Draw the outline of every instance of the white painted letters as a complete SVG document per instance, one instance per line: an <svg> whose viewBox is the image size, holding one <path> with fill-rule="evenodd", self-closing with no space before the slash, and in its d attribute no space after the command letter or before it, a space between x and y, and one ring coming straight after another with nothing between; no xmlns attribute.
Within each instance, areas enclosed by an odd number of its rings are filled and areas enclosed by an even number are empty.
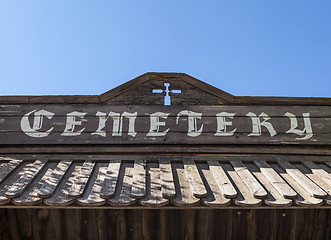
<svg viewBox="0 0 331 240"><path fill-rule="evenodd" d="M96 114L97 117L99 117L99 125L97 130L93 133L90 135L99 135L105 137L106 137L106 131L102 130L105 126L106 122L110 116L113 120L113 129L112 136L122 136L123 118L124 117L128 118L129 122L128 135L135 137L137 133L135 131L135 121L137 116L137 112L133 113L123 112L122 114L113 112L109 112L108 116L106 113L98 111Z"/></svg>
<svg viewBox="0 0 331 240"><path fill-rule="evenodd" d="M226 121L226 117L233 119L233 118L236 113L232 113L222 112L217 114L216 113L217 123L217 130L215 134L213 135L218 136L232 136L237 129L238 128L236 128L231 131L227 132L227 126L232 126L232 122L230 122Z"/></svg>
<svg viewBox="0 0 331 240"><path fill-rule="evenodd" d="M83 118L86 114L86 113L74 111L75 112L68 113L67 116L66 126L64 132L60 135L63 136L78 136L86 129L84 128L78 131L73 131L75 130L75 126L80 126L82 123L82 121L76 121L76 117Z"/></svg>
<svg viewBox="0 0 331 240"><path fill-rule="evenodd" d="M147 135L145 136L165 136L169 130L169 128L164 131L161 131L159 130L160 126L165 126L165 122L160 122L160 118L167 119L167 118L170 113L158 112L154 112L156 113L150 114L150 129Z"/></svg>
<svg viewBox="0 0 331 240"><path fill-rule="evenodd" d="M51 120L54 115L54 113L44 110L40 110L38 111L34 110L28 113L27 113L22 117L21 122L21 130L27 135L31 137L39 138L48 136L53 129L53 127L48 130L44 132L40 132L36 131L42 129L43 117L45 117ZM32 129L29 121L29 117L33 112L34 114L34 119Z"/></svg>
<svg viewBox="0 0 331 240"><path fill-rule="evenodd" d="M148 137L162 137L168 134L170 138L188 140L187 137L200 137L205 130L206 138L229 137L229 144L234 142L231 137L238 137L243 134L247 137L262 136L260 141L265 141L279 142L286 137L286 141L296 141L309 140L314 136L313 131L313 127L319 129L324 126L323 123L324 119L318 118L310 118L310 113L306 109L302 116L297 116L290 112L283 111L281 114L273 112L272 115L276 119L269 121L272 118L266 113L259 110L259 115L253 112L248 112L245 118L242 112L229 111L216 113L200 112L196 112L189 110L180 110L176 113L158 112L150 113L144 110L141 114L139 119L137 111L132 113L124 111L126 108L122 111L114 112L105 110L92 113L73 111L68 113L64 112L56 114L45 110L33 110L23 115L23 117L18 119L18 126L16 128L20 125L22 132L28 136L35 138L43 138L53 134L55 131L65 137L76 137L82 135L82 132L87 132L91 135L97 135L105 138L114 137L114 142L130 141L137 139L142 142L153 141L157 139ZM128 135L136 139L119 139L123 134L123 126ZM273 137L278 133L278 137L268 141L268 136ZM238 142L246 143L242 136ZM247 133L247 127L248 129L252 126L252 131ZM90 124L81 125L88 120ZM317 141L319 136L317 135L313 141ZM107 121L112 121L107 128ZM224 140L219 138L215 142ZM9 118L5 123L12 121ZM85 118L88 113L89 118ZM94 114L94 119L90 121ZM139 132L139 138L136 137ZM183 138L185 133L186 139ZM114 109L122 109L118 107ZM66 113L66 117L62 116ZM95 126L91 125L95 122ZM200 141L204 141L203 137ZM130 110L135 109L130 107Z"/></svg>
<svg viewBox="0 0 331 240"><path fill-rule="evenodd" d="M289 112L287 112L283 115L290 118L290 130L289 130L285 133L293 133L304 137L300 138L296 138L296 140L305 140L310 138L313 136L312 125L311 127L310 114L308 113L302 113L303 118L304 122L304 129L302 130L297 129L298 125L298 123L297 119L295 115Z"/></svg>
<svg viewBox="0 0 331 240"><path fill-rule="evenodd" d="M262 132L261 130L261 126L262 126L266 127L269 132L271 137L272 137L277 134L272 125L270 122L267 122L270 118L267 114L263 112L257 117L258 116L254 113L250 112L245 115L251 118L253 127L252 133L248 134L248 136L261 136ZM263 118L263 122L260 121L260 118Z"/></svg>
<svg viewBox="0 0 331 240"><path fill-rule="evenodd" d="M191 137L195 137L199 136L202 132L203 128L203 124L201 124L201 126L199 130L198 131L197 123L197 119L201 119L202 115L202 113L199 113L187 110L183 110L177 114L176 123L177 125L178 123L179 117L185 115L183 116L188 116L188 131L187 135Z"/></svg>

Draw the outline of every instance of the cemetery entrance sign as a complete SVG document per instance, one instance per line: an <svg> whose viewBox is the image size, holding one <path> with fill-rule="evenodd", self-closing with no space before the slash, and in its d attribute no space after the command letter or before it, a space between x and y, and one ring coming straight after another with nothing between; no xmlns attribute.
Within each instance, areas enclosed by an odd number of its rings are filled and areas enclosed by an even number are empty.
<svg viewBox="0 0 331 240"><path fill-rule="evenodd" d="M91 96L0 96L0 239L9 239L183 239L330 239L331 227L331 98L255 97L242 97L234 96L185 74L177 73L147 73L101 95Z"/></svg>
<svg viewBox="0 0 331 240"><path fill-rule="evenodd" d="M216 144L237 143L251 144L256 143L296 143L315 144L330 143L329 135L323 133L327 128L331 128L330 118L323 118L331 108L325 107L317 109L313 107L283 107L277 106L272 108L265 106L232 106L174 107L160 106L156 107L148 106L104 106L98 107L94 106L74 105L69 106L49 105L38 106L30 105L25 107L13 106L5 108L1 112L10 112L11 115L3 116L1 124L1 138L7 143L21 143L25 141L36 144L45 143L51 144L56 143L101 143L105 144L118 143L196 143L200 142ZM16 136L20 135L19 142ZM15 139L11 136L15 133Z"/></svg>
<svg viewBox="0 0 331 240"><path fill-rule="evenodd" d="M186 75L178 80L174 74L166 75L149 74L133 80L125 85L104 94L109 96L102 101L102 95L93 102L93 97L87 96L80 102L71 102L63 96L63 101L68 103L58 103L61 96L44 97L45 104L30 99L27 104L16 99L16 104L0 105L0 142L7 144L284 144L327 145L331 144L331 107L326 104L315 106L308 103L305 106L303 101L295 102L295 98L287 98L288 104L284 105L284 98L257 98L253 104L243 101L245 97L235 97ZM146 76L153 77L146 80Z"/></svg>

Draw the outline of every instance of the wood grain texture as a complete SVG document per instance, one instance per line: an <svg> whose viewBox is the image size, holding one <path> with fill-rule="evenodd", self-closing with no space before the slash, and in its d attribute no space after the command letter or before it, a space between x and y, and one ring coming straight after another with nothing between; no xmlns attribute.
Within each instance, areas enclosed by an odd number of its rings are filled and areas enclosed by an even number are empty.
<svg viewBox="0 0 331 240"><path fill-rule="evenodd" d="M277 106L185 106L185 108L178 106L171 107L167 106L147 106L139 105L135 106L127 105L117 106L99 105L88 105L80 104L74 105L46 104L37 104L35 105L3 105L0 109L0 143L9 144L68 144L72 145L81 144L159 144L164 143L177 144L270 144L329 145L331 140L329 131L331 124L330 107L294 106L289 107ZM128 133L128 120L123 116L123 129L122 136L113 135L113 121L111 117L107 120L103 129L105 135L101 136L94 134L98 127L100 119L95 114L100 111L107 113L111 111L121 113L125 112L138 113L135 121L134 132ZM52 129L49 135L41 138L27 136L32 133L27 130L26 135L21 129L21 121L24 114L35 111L36 109L49 111L56 114L49 119L45 118L39 131L43 132ZM253 137L249 135L253 130L251 118L245 115L251 111L257 116L264 111L271 118L267 121L274 127L277 134L271 137L266 127L261 126L261 135ZM166 125L159 131L163 131L169 128L169 132L165 136L151 137L147 135L150 130L150 114L161 111L170 114L167 119L161 119ZM82 126L76 126L76 131L83 129L82 134L75 136L62 136L63 131L66 127L67 118L66 114L76 111L86 113L85 118L79 118ZM202 129L202 134L192 138L188 134L188 122L185 116L177 118L177 114L183 110L188 110L202 114L202 118L197 120L197 126ZM215 115L223 111L235 113L234 119L226 119L233 124L228 127L228 131L236 130L232 136L217 136L217 119ZM305 135L301 130L305 128L302 113L309 113L309 117L313 131L313 136L303 140ZM297 134L287 133L291 127L290 118L283 115L288 112L295 114L298 123Z"/></svg>
<svg viewBox="0 0 331 240"><path fill-rule="evenodd" d="M5 194L9 189L12 185L14 183L22 176L18 174L23 170L21 169L25 169L29 163L30 162L22 162L20 166L13 171L10 175L8 175L4 181L0 183L0 205L4 205L9 203L11 202L11 198L6 197Z"/></svg>
<svg viewBox="0 0 331 240"><path fill-rule="evenodd" d="M135 208L148 207L154 208L163 207L177 207L181 208L190 207L244 207L255 208L260 206L274 208L282 207L286 208L295 206L308 207L327 207L331 205L331 189L327 178L331 170L324 162L329 160L323 156L324 161L311 162L308 157L293 157L293 161L289 162L284 156L240 156L210 155L190 156L182 155L174 156L161 155L157 156L101 155L67 155L42 155L30 156L29 160L24 160L27 155L15 156L0 157L0 166L6 166L8 159L22 159L22 163L11 172L0 184L0 204L11 207L15 205L28 206L53 206L94 207L101 206L107 208L106 202L113 207L122 207L131 206ZM306 182L319 188L325 193L325 197L314 196L311 190L301 184L287 169L294 169L305 177ZM54 173L60 171L59 178L52 179L52 190L46 195L41 198L39 194ZM261 187L267 194L262 200L253 194ZM144 193L140 199L131 195L135 186ZM19 195L9 198L5 195L14 186ZM72 198L70 192L74 187L80 195L76 198ZM24 175L32 166L36 174ZM135 173L141 179L134 180ZM259 185L252 184L254 179ZM81 159L90 159L85 162ZM77 182L81 188L76 187ZM37 168L36 163L41 164ZM22 181L23 177L28 179Z"/></svg>
<svg viewBox="0 0 331 240"><path fill-rule="evenodd" d="M308 178L301 172L290 163L288 162L278 162L278 163L290 176L308 192L313 196L319 198L324 198L328 195L326 193L313 182Z"/></svg>
<svg viewBox="0 0 331 240"><path fill-rule="evenodd" d="M21 195L23 192L29 185L35 179L46 163L47 162L39 161L38 160L34 162L29 164L19 173L20 177L17 181L13 183L13 185L9 188L5 194L6 197L11 198L17 197Z"/></svg>
<svg viewBox="0 0 331 240"><path fill-rule="evenodd" d="M171 203L175 205L175 206L184 207L195 206L199 205L200 199L194 196L191 185L190 184L186 173L185 172L183 164L177 163L173 163L172 165L174 180L176 188L176 194L175 198L171 199Z"/></svg>
<svg viewBox="0 0 331 240"><path fill-rule="evenodd" d="M139 199L140 198L144 198L146 194L146 161L144 160L137 160L134 162L133 177L132 188L131 193L132 197Z"/></svg>
<svg viewBox="0 0 331 240"><path fill-rule="evenodd" d="M55 240L80 238L97 239L103 240L110 239L186 239L227 239L313 239L320 240L329 239L330 229L330 209L290 210L279 209L275 210L255 210L243 209L239 210L215 209L156 210L146 209L133 210L129 209L91 209L87 210L51 209L47 212L40 211L40 209L0 209L1 221L0 229L1 239L46 239L50 238ZM47 217L39 218L43 215Z"/></svg>
<svg viewBox="0 0 331 240"><path fill-rule="evenodd" d="M211 133L205 132L201 133L196 139L187 135L187 132L168 132L165 136L155 137L147 136L147 132L142 133L138 133L135 137L125 134L121 137L115 137L110 135L105 137L93 135L87 132L83 132L79 137L75 136L61 136L61 132L55 132L44 138L32 138L26 135L22 132L9 132L4 135L0 133L1 142L11 144L17 148L22 144L28 143L32 145L41 145L45 144L50 145L71 145L71 147L82 145L92 145L90 144L101 145L105 144L114 145L155 145L165 144L172 145L199 145L203 144L212 145L269 145L274 146L281 145L306 146L327 146L331 144L331 134L327 133L316 133L313 138L303 141L296 140L296 136L292 134L278 134L273 137L266 133L265 133L260 136L248 136L249 133L238 133L234 136L227 137L215 136L215 132Z"/></svg>
<svg viewBox="0 0 331 240"><path fill-rule="evenodd" d="M250 155L258 154L265 155L267 161L270 154L277 155L286 153L286 158L291 159L299 154L303 157L314 155L314 161L320 161L321 157L329 157L331 154L331 149L327 146L288 145L265 145L261 144L253 145L244 145L240 144L234 145L212 145L196 144L192 145L180 144L173 145L161 144L147 144L135 145L131 144L123 145L109 145L101 144L99 145L31 145L27 146L21 145L0 145L1 154L19 155L23 154L32 157L41 154L64 154L72 155L77 153L94 155L99 154L107 155L112 154L116 154L123 155L124 152L128 154L142 155L147 153L152 154L160 154L160 153L172 155L173 154L191 154L195 155L206 154L210 155L221 154L252 154Z"/></svg>
<svg viewBox="0 0 331 240"><path fill-rule="evenodd" d="M121 167L118 181L114 197L107 200L107 201L110 205L117 206L129 206L135 204L137 200L131 197L131 193L133 178L133 164L129 163L122 163L122 167Z"/></svg>
<svg viewBox="0 0 331 240"><path fill-rule="evenodd" d="M297 193L280 177L274 169L270 167L266 161L257 161L255 160L254 162L264 176L272 185L284 198L291 199L295 198L297 195Z"/></svg>
<svg viewBox="0 0 331 240"><path fill-rule="evenodd" d="M68 196L75 199L81 197L90 178L93 171L95 165L95 161L91 161L87 160L88 161L85 161L81 168L79 174L78 172L78 176L75 181L71 187Z"/></svg>
<svg viewBox="0 0 331 240"><path fill-rule="evenodd" d="M75 202L76 201L68 196L70 189L78 176L79 173L81 169L81 164L79 163L73 163L65 174L52 196L43 200L44 204L50 206L67 206Z"/></svg>
<svg viewBox="0 0 331 240"><path fill-rule="evenodd" d="M236 187L236 192L237 190L238 195L237 197L233 199L234 204L239 206L246 207L257 207L261 205L262 204L262 200L254 197L253 193L247 187L247 186L240 177L232 166L232 165L228 163L227 164L223 163L225 164L221 164L222 167L227 173L230 177Z"/></svg>
<svg viewBox="0 0 331 240"><path fill-rule="evenodd" d="M304 188L287 172L283 169L277 164L271 164L269 165L276 170L285 180L297 193L297 197L293 200L296 205L306 207L315 207L320 206L323 204L323 200L312 196L311 192L309 192Z"/></svg>
<svg viewBox="0 0 331 240"><path fill-rule="evenodd" d="M222 207L229 206L231 203L231 199L225 196L215 179L210 169L208 169L208 165L207 164L203 164L200 168L202 173L201 177L202 177L203 182L206 187L207 192L207 196L206 197L202 199L202 203L207 206L212 207Z"/></svg>
<svg viewBox="0 0 331 240"><path fill-rule="evenodd" d="M146 193L147 191L145 198L140 201L140 204L144 206L154 207L156 206L161 207L167 205L169 202L169 200L164 198L163 199L161 187L160 168L158 167L158 163L151 163L147 165L146 187Z"/></svg>
<svg viewBox="0 0 331 240"><path fill-rule="evenodd" d="M318 171L318 166L314 164L314 171L311 171L306 168L301 164L294 164L294 166L302 172L306 176L312 181L316 184L323 190L327 193L327 195L325 199L324 197L324 202L329 205L331 205L331 186L328 182L328 176L325 176L323 172L321 175L321 171ZM309 164L310 166L312 165L310 164ZM321 170L325 171L322 169L321 169Z"/></svg>
<svg viewBox="0 0 331 240"><path fill-rule="evenodd" d="M267 191L267 196L264 200L264 203L269 206L278 207L282 207L291 206L292 204L292 200L284 197L276 188L274 184L274 182L269 181L269 180L256 165L248 163L246 165L249 170L261 183ZM295 194L296 197L296 193L291 189ZM285 181L284 184L286 184Z"/></svg>
<svg viewBox="0 0 331 240"><path fill-rule="evenodd" d="M1 164L0 171L0 183L4 181L10 174L10 173L18 167L22 162L22 160L10 160L12 161L5 162Z"/></svg>
<svg viewBox="0 0 331 240"><path fill-rule="evenodd" d="M12 200L13 204L21 206L22 205L28 206L35 205L36 205L42 202L42 199L38 196L38 192L41 187L45 182L49 175L54 169L56 165L57 164L53 162L48 164L47 163L47 167L44 167L42 171L37 175L33 181L24 191L19 197L15 198Z"/></svg>
<svg viewBox="0 0 331 240"><path fill-rule="evenodd" d="M198 170L197 166L194 161L188 160L187 161L183 161L183 163L186 175L190 186L192 190L193 195L196 197L201 198L206 196L207 194L205 187Z"/></svg>
<svg viewBox="0 0 331 240"><path fill-rule="evenodd" d="M315 175L316 175L322 179L327 185L331 186L331 176L330 174L331 172L328 172L325 170L320 166L311 161L304 161L303 164Z"/></svg>
<svg viewBox="0 0 331 240"><path fill-rule="evenodd" d="M45 181L41 188L40 188L38 192L38 196L42 198L46 198L52 195L52 194L65 174L69 167L72 162L72 160L64 160L60 162L59 162L54 171L47 172L45 176Z"/></svg>
<svg viewBox="0 0 331 240"><path fill-rule="evenodd" d="M176 196L174 195L176 194L174 182L171 164L172 163L168 160L160 160L159 163L160 172L161 184L162 197L169 199L170 199Z"/></svg>
<svg viewBox="0 0 331 240"><path fill-rule="evenodd" d="M107 203L105 199L100 197L100 192L107 173L107 167L106 163L98 163L94 170L89 182L84 193L81 198L76 199L77 203L78 204L84 206L101 206Z"/></svg>
<svg viewBox="0 0 331 240"><path fill-rule="evenodd" d="M236 172L248 188L254 196L256 198L262 199L267 197L267 193L263 187L261 185L254 177L244 164L240 161L232 161L230 162Z"/></svg>
<svg viewBox="0 0 331 240"><path fill-rule="evenodd" d="M208 163L210 171L218 186L225 198L233 198L237 197L238 193L237 192L233 186L226 173L218 161L212 161L210 160L206 163Z"/></svg>
<svg viewBox="0 0 331 240"><path fill-rule="evenodd" d="M110 198L114 196L115 194L116 186L118 181L121 163L121 160L116 160L109 162L106 174L101 191L100 192L100 197L105 198Z"/></svg>

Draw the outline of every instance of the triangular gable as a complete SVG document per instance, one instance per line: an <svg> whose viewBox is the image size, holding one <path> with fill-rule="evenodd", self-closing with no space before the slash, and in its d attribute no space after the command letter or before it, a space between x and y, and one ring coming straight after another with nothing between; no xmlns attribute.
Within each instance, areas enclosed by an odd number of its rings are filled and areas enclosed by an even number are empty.
<svg viewBox="0 0 331 240"><path fill-rule="evenodd" d="M148 105L217 105L229 103L233 101L234 96L203 82L184 73L146 73L107 92L101 95L100 96L100 102L107 102L108 104L125 105L129 104ZM168 101L163 98L167 95Z"/></svg>

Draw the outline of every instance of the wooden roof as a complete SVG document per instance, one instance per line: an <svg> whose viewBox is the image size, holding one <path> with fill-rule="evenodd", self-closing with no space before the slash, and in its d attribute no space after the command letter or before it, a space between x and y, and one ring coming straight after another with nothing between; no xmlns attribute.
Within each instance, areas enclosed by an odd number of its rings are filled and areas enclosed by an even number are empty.
<svg viewBox="0 0 331 240"><path fill-rule="evenodd" d="M88 208L92 207L109 208L131 207L136 208L243 208L291 208L295 207L306 208L331 208L331 158L327 156L293 156L199 155L186 156L180 155L85 155L22 155L6 155L0 158L0 206L7 207L27 206L32 207L57 207Z"/></svg>

